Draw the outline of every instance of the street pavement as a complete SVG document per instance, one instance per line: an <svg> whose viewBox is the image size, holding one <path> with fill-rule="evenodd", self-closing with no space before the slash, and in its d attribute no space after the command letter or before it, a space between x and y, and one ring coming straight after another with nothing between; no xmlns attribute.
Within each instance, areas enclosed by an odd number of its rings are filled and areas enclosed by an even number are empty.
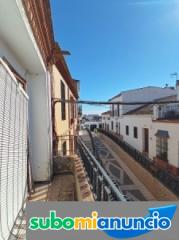
<svg viewBox="0 0 179 240"><path fill-rule="evenodd" d="M120 190L126 197L129 201L143 201L156 200L153 196L145 187L127 167L126 165L124 168L124 162L123 164L121 160L120 162L120 157L115 154L98 136L97 134L93 134L94 143L99 156L103 164L103 166L115 184L118 186ZM81 136L84 142L91 152L92 152L92 146L90 138L88 134L85 134Z"/></svg>

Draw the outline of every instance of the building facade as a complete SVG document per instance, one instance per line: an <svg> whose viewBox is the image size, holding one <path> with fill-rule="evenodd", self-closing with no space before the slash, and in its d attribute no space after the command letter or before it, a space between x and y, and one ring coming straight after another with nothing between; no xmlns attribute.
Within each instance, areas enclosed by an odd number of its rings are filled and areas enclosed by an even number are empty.
<svg viewBox="0 0 179 240"><path fill-rule="evenodd" d="M103 113L102 114L102 124L103 130L104 128L107 132L108 131L110 130L111 120L110 122L111 115L111 111L107 111Z"/></svg>
<svg viewBox="0 0 179 240"><path fill-rule="evenodd" d="M56 142L54 140L58 139L57 149L63 156L75 153L75 138L77 135L77 128L78 114L76 102L78 95L78 86L79 82L72 79L61 50L59 46L55 43L53 31L50 4L49 0L18 0L14 1L10 0L0 0L0 190L0 239L9 239L15 221L23 208L27 195L27 180L30 174L30 179L35 182L50 182L53 176L53 156ZM54 104L55 99L66 100L70 100L72 104L61 102Z"/></svg>
<svg viewBox="0 0 179 240"><path fill-rule="evenodd" d="M124 105L116 106L111 107L112 111L109 123L109 118L103 118L103 124L104 130L106 125L109 126L109 131L116 133L126 142L139 151L150 158L158 168L168 170L172 175L177 176L179 175L178 169L179 165L179 116L178 111L179 107L177 103L167 104L155 104L147 104L132 106L128 106ZM178 100L178 80L177 82L176 88L162 88L153 89L149 89L148 88L149 92L144 91L147 96L149 94L148 101L163 102L174 102ZM137 96L134 102L139 101L139 93L135 90ZM129 96L126 100L126 102L133 102ZM113 101L120 101L118 97L111 100ZM143 102L143 97L141 97L140 101ZM119 98L122 99L122 93Z"/></svg>
<svg viewBox="0 0 179 240"><path fill-rule="evenodd" d="M53 125L53 129L54 149L55 155L66 156L75 154L76 150L76 140L78 132L78 105L75 103L78 99L78 87L79 82L73 80L69 71L62 53L60 48L56 43L56 47L54 55L55 62L52 66L52 72L51 72L53 80L52 89L52 99ZM66 100L70 102L62 102Z"/></svg>
<svg viewBox="0 0 179 240"><path fill-rule="evenodd" d="M9 239L15 221L23 208L27 195L27 169L31 169L32 177L33 181L50 181L52 174L52 130L51 107L51 80L49 67L52 63L51 59L51 55L53 47L53 32L51 23L50 6L48 1L38 1L30 0L26 1L20 0L13 1L9 0L0 0L0 103L1 108L0 115L0 190L0 239Z"/></svg>

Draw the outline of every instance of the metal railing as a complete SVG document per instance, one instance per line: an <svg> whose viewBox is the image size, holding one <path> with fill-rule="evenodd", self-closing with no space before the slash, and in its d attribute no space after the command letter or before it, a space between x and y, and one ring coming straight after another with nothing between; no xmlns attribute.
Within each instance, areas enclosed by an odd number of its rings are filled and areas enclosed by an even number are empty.
<svg viewBox="0 0 179 240"><path fill-rule="evenodd" d="M111 132L106 131L102 129L99 130L99 131L110 138L116 143L126 152L138 162L144 167L147 169L149 169L152 162L152 160L147 156L143 154L139 151L126 142L119 136L118 135Z"/></svg>
<svg viewBox="0 0 179 240"><path fill-rule="evenodd" d="M156 168L156 167L153 160L146 156L136 149L123 140L122 141L121 137L114 133L100 129L99 131L105 135L110 138L117 144L135 160L140 164L154 176L156 177L171 190L175 193L179 194L179 177L176 177L172 175L171 174L167 169L165 170Z"/></svg>
<svg viewBox="0 0 179 240"><path fill-rule="evenodd" d="M159 119L179 119L179 105L177 104L169 104L165 106L160 106L159 114L157 115L159 115Z"/></svg>
<svg viewBox="0 0 179 240"><path fill-rule="evenodd" d="M85 169L88 175L89 180L92 187L93 193L94 191L95 199L98 201L127 201L126 199L120 191L115 185L104 169L93 155L86 146L80 137L79 137L77 141L78 145L78 150L81 157L83 161Z"/></svg>
<svg viewBox="0 0 179 240"><path fill-rule="evenodd" d="M93 154L98 161L103 168L103 163L100 156L99 155L98 151L96 147L94 138L91 131L87 128L84 130L86 130L90 138L91 143L93 151Z"/></svg>
<svg viewBox="0 0 179 240"><path fill-rule="evenodd" d="M96 157L97 152L95 146L94 140L91 132L88 128L85 128L85 130L86 130L88 134L90 139L93 152L93 155Z"/></svg>

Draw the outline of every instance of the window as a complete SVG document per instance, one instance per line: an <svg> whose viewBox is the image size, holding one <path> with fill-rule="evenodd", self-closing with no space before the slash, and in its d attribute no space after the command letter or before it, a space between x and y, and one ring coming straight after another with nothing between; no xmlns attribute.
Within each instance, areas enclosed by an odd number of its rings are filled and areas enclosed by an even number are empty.
<svg viewBox="0 0 179 240"><path fill-rule="evenodd" d="M115 129L114 128L114 124L112 120L111 125L111 130Z"/></svg>
<svg viewBox="0 0 179 240"><path fill-rule="evenodd" d="M114 117L116 116L116 105L112 104L111 109L112 107L111 116Z"/></svg>
<svg viewBox="0 0 179 240"><path fill-rule="evenodd" d="M115 115L117 118L118 114L118 105L116 105L114 106L115 110Z"/></svg>
<svg viewBox="0 0 179 240"><path fill-rule="evenodd" d="M64 102L61 102L61 116L62 120L66 120L66 103ZM65 92L65 86L63 82L61 80L61 97L62 101L64 101L66 99Z"/></svg>
<svg viewBox="0 0 179 240"><path fill-rule="evenodd" d="M63 156L66 156L67 154L67 146L66 142L67 141L63 142L62 146L62 150Z"/></svg>
<svg viewBox="0 0 179 240"><path fill-rule="evenodd" d="M118 103L117 107L117 111L118 111L117 115L120 116L120 105Z"/></svg>
<svg viewBox="0 0 179 240"><path fill-rule="evenodd" d="M74 100L71 96L70 98L70 102L71 102L70 106L71 110L71 119L74 119L75 117L75 105Z"/></svg>
<svg viewBox="0 0 179 240"><path fill-rule="evenodd" d="M129 135L129 126L127 124L126 129L126 135Z"/></svg>
<svg viewBox="0 0 179 240"><path fill-rule="evenodd" d="M134 127L134 138L136 138L137 140L138 136L138 128L136 127Z"/></svg>
<svg viewBox="0 0 179 240"><path fill-rule="evenodd" d="M69 150L70 154L73 154L74 152L74 141L73 137L70 136L69 139Z"/></svg>
<svg viewBox="0 0 179 240"><path fill-rule="evenodd" d="M157 157L161 159L161 160L168 161L168 138L164 137L161 137L157 136L157 141L156 145L157 153Z"/></svg>

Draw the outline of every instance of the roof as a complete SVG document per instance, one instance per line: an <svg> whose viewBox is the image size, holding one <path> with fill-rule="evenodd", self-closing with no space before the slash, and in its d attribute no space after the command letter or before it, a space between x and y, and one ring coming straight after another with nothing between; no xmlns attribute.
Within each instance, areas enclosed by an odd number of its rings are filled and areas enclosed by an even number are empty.
<svg viewBox="0 0 179 240"><path fill-rule="evenodd" d="M152 115L153 113L153 108L154 104L148 104L141 106L135 109L130 111L123 115ZM158 101L162 102L161 101L165 102L166 101L173 101L177 100L177 95L170 95L172 96L165 97L158 99L153 100L157 102Z"/></svg>
<svg viewBox="0 0 179 240"><path fill-rule="evenodd" d="M132 92L139 90L152 88L159 89L165 89L165 88L154 86L148 86L144 87L133 89L128 90L124 91L121 92L110 99L107 101L110 101L118 97L122 96L122 95L127 93ZM172 87L168 87L169 89L174 90L174 88Z"/></svg>
<svg viewBox="0 0 179 240"><path fill-rule="evenodd" d="M151 105L148 104L141 106L124 114L125 115L151 115L153 112L153 104Z"/></svg>
<svg viewBox="0 0 179 240"><path fill-rule="evenodd" d="M168 131L162 130L158 130L156 134L154 135L158 137L169 138L169 134Z"/></svg>
<svg viewBox="0 0 179 240"><path fill-rule="evenodd" d="M111 113L111 111L107 111L105 112L104 112L100 115L110 115Z"/></svg>

